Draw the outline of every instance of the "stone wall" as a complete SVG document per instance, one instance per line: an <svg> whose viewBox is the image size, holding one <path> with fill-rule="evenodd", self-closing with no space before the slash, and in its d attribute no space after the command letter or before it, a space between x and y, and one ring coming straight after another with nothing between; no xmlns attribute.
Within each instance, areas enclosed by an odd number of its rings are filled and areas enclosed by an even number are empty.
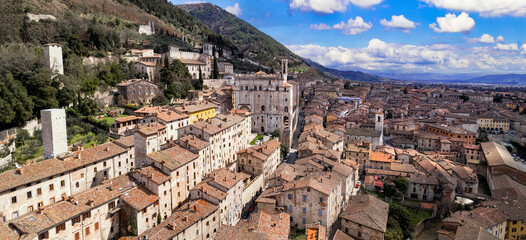
<svg viewBox="0 0 526 240"><path fill-rule="evenodd" d="M232 79L206 79L204 80L203 81L205 86L207 86L211 89L215 89L234 85L234 80Z"/></svg>

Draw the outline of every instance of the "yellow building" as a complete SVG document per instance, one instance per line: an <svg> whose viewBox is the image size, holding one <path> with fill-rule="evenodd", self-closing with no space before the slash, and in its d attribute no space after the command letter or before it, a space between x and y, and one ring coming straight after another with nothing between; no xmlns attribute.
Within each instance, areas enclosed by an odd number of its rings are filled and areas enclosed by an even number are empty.
<svg viewBox="0 0 526 240"><path fill-rule="evenodd" d="M207 102L203 102L205 103L198 103L194 104L184 105L175 109L178 112L183 113L189 115L189 119L191 125L192 124L197 121L208 120L206 119L212 118L216 116L216 108L219 107L215 104Z"/></svg>
<svg viewBox="0 0 526 240"><path fill-rule="evenodd" d="M518 220L508 220L507 223L506 235L505 239L510 240L522 240L526 239L526 221Z"/></svg>
<svg viewBox="0 0 526 240"><path fill-rule="evenodd" d="M488 201L482 203L482 206L486 206L492 208L497 208L502 210L508 215L508 219L506 222L506 230L505 234L504 239L509 240L526 240L526 200L520 196L515 196L519 198L515 200L509 199L506 201L502 200ZM491 218L493 216L487 216Z"/></svg>
<svg viewBox="0 0 526 240"><path fill-rule="evenodd" d="M510 128L510 121L504 118L499 118L491 117L487 116L487 117L482 116L477 119L477 122L479 130L500 131L508 132Z"/></svg>

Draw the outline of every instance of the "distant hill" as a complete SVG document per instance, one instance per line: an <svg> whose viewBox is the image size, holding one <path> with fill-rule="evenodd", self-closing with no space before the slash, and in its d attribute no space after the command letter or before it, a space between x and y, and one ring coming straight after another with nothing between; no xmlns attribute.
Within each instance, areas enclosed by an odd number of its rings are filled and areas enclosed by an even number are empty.
<svg viewBox="0 0 526 240"><path fill-rule="evenodd" d="M215 5L208 3L198 3L194 4L176 5L180 8L185 10L197 19L206 25L215 32L221 35L229 38L244 56L255 60L264 65L279 69L278 65L281 58L285 57L289 59L289 63L292 67L304 64L302 59L280 43L274 39L243 20Z"/></svg>
<svg viewBox="0 0 526 240"><path fill-rule="evenodd" d="M356 81L377 82L386 82L393 81L392 79L386 78L381 77L361 72L362 71L343 71L335 69L325 67L316 62L313 61L309 59L302 59L310 66L316 68L320 71L329 75L336 78L344 78L350 80Z"/></svg>

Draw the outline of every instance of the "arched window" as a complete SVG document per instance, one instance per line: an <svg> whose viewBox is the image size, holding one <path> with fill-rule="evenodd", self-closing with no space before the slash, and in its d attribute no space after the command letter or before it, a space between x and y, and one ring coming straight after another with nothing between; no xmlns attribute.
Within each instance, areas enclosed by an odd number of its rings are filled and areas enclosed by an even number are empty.
<svg viewBox="0 0 526 240"><path fill-rule="evenodd" d="M285 101L288 101L288 98L285 98Z"/></svg>
<svg viewBox="0 0 526 240"><path fill-rule="evenodd" d="M254 90L257 90L257 86L254 86Z"/></svg>
<svg viewBox="0 0 526 240"><path fill-rule="evenodd" d="M262 91L262 86L259 86L259 91Z"/></svg>
<svg viewBox="0 0 526 240"><path fill-rule="evenodd" d="M284 112L288 112L288 106L285 106L284 108Z"/></svg>
<svg viewBox="0 0 526 240"><path fill-rule="evenodd" d="M263 104L261 107L261 111L265 111L265 106Z"/></svg>
<svg viewBox="0 0 526 240"><path fill-rule="evenodd" d="M245 86L245 90L249 91L248 90L248 86Z"/></svg>
<svg viewBox="0 0 526 240"><path fill-rule="evenodd" d="M276 91L279 91L279 86L276 86Z"/></svg>

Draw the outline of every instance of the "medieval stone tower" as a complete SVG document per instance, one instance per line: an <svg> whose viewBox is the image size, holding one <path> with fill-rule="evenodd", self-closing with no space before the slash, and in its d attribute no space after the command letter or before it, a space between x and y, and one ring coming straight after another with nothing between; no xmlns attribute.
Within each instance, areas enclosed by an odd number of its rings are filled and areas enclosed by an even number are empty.
<svg viewBox="0 0 526 240"><path fill-rule="evenodd" d="M44 45L45 62L47 67L51 69L54 73L54 74L58 73L59 74L64 74L63 65L62 48L60 44L52 43Z"/></svg>
<svg viewBox="0 0 526 240"><path fill-rule="evenodd" d="M55 158L59 155L68 152L67 138L66 121L66 115L64 109L48 109L44 110L41 110L42 130L43 152L44 159Z"/></svg>
<svg viewBox="0 0 526 240"><path fill-rule="evenodd" d="M380 134L379 145L383 145L383 137L384 119L384 114L381 112L377 112L379 113L375 113L375 130L380 132Z"/></svg>
<svg viewBox="0 0 526 240"><path fill-rule="evenodd" d="M282 67L281 71L283 78L285 82L287 81L288 71L288 59L282 59L281 62L281 69Z"/></svg>

